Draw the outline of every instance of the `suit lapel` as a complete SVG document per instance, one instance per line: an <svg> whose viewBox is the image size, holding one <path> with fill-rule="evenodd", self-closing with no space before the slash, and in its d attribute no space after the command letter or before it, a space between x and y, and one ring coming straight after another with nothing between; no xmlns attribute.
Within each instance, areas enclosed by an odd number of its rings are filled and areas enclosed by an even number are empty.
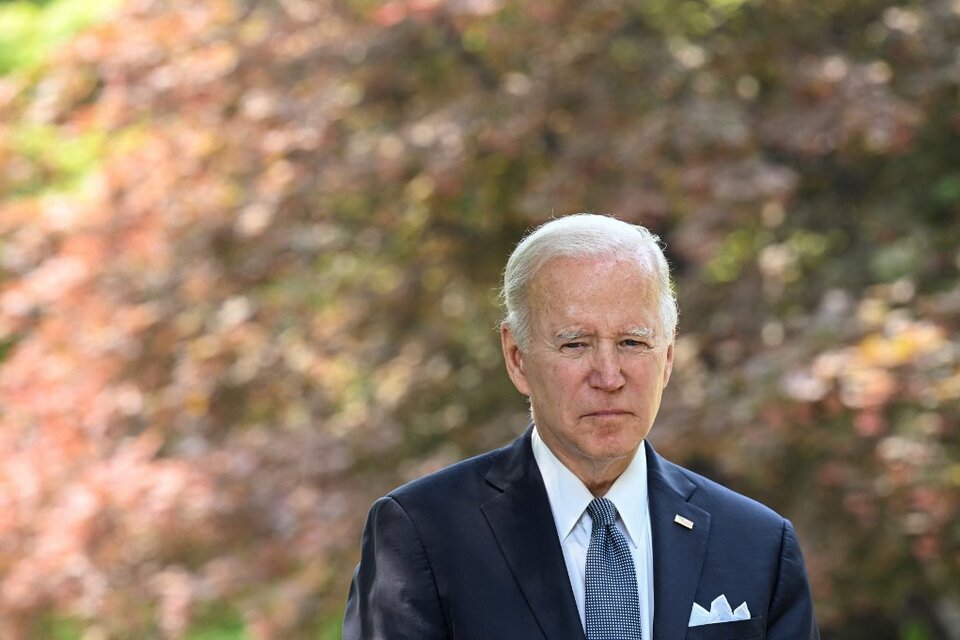
<svg viewBox="0 0 960 640"><path fill-rule="evenodd" d="M544 485L532 453L530 439L531 429L499 455L485 479L500 492L480 506L496 538L502 552L547 640L584 639L583 632Z"/></svg>
<svg viewBox="0 0 960 640"><path fill-rule="evenodd" d="M545 489L533 457L529 430L499 455L485 478L499 492L480 506L507 562L547 640L584 640L583 632ZM711 517L708 512L688 502L697 487L674 466L660 457L647 443L648 489L654 564L654 640L675 640L686 636L691 608L696 595L709 536ZM675 522L677 514L694 523L690 529Z"/></svg>
<svg viewBox="0 0 960 640"><path fill-rule="evenodd" d="M696 488L675 466L659 457L647 443L648 485L654 564L654 607L653 640L675 640L686 636L691 609L699 582L710 529L711 514L687 502ZM677 514L693 523L692 530L675 522Z"/></svg>

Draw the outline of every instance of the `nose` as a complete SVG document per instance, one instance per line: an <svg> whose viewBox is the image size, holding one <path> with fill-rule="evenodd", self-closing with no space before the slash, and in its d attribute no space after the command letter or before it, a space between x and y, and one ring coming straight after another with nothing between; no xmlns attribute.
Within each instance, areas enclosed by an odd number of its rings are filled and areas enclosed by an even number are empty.
<svg viewBox="0 0 960 640"><path fill-rule="evenodd" d="M595 351L591 364L591 369L588 381L591 387L605 391L614 391L625 385L625 379L621 371L620 356L615 346L600 345Z"/></svg>

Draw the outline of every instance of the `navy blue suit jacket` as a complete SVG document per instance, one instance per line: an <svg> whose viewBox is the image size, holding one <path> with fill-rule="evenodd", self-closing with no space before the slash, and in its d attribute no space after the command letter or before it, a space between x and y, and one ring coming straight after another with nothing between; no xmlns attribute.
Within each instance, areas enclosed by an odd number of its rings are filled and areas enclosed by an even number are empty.
<svg viewBox="0 0 960 640"><path fill-rule="evenodd" d="M529 430L509 446L459 463L401 487L373 504L363 533L361 558L350 589L343 634L343 640L584 640L582 629L546 492L532 452ZM819 638L801 552L791 523L762 505L659 457L647 443L649 500L654 560L654 601L653 640L812 640ZM709 609L712 600L723 593L733 608L746 601L753 619L687 628L693 602ZM691 530L673 521L677 514L695 523Z"/></svg>

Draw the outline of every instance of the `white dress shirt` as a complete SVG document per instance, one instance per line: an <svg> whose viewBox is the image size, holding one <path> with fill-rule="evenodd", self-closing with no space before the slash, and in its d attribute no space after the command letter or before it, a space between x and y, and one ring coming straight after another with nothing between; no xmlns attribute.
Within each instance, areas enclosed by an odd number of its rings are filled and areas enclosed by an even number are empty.
<svg viewBox="0 0 960 640"><path fill-rule="evenodd" d="M585 564L592 531L592 520L585 510L594 497L576 475L565 466L547 446L534 428L532 435L533 453L545 485L570 581L576 601L581 623L585 627ZM652 630L654 605L652 544L648 504L647 471L645 449L642 443L630 464L604 496L613 502L619 514L616 525L625 536L630 548L636 571L643 638L653 638Z"/></svg>

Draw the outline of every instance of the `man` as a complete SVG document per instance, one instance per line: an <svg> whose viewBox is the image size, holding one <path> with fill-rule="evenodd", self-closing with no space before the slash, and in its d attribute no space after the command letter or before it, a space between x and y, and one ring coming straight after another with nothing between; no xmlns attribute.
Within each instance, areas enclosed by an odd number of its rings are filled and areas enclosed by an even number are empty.
<svg viewBox="0 0 960 640"><path fill-rule="evenodd" d="M801 553L791 523L765 507L659 457L646 441L672 370L677 310L666 262L657 237L645 229L602 216L581 214L550 221L525 238L510 256L504 275L503 295L507 313L500 330L508 374L518 390L529 398L533 425L512 445L454 465L401 487L373 504L363 536L361 560L351 586L344 627L344 640L516 639L659 640L805 640L819 638Z"/></svg>

